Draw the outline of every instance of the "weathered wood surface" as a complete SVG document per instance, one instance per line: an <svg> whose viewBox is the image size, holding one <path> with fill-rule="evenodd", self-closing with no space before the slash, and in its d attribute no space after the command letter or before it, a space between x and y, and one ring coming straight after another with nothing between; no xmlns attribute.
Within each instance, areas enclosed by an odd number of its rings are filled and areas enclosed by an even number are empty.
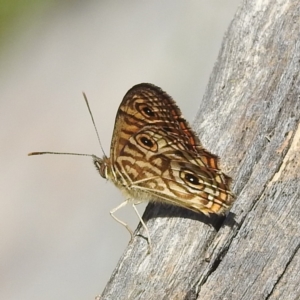
<svg viewBox="0 0 300 300"><path fill-rule="evenodd" d="M214 299L300 299L300 124L300 2L293 0L266 0L262 1L244 1L227 31L219 56L211 77L194 126L206 148L222 157L223 168L234 178L233 188L238 198L226 218L209 218L179 208L162 205L149 204L144 215L152 239L153 251L147 256L147 242L138 234L126 250L103 293L100 299ZM143 228L139 227L136 233L145 236Z"/></svg>

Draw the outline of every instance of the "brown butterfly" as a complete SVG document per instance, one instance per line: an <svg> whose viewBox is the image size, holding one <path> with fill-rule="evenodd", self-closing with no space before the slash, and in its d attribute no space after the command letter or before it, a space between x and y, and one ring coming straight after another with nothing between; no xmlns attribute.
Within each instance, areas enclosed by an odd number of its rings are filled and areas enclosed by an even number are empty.
<svg viewBox="0 0 300 300"><path fill-rule="evenodd" d="M231 179L219 169L217 156L210 153L202 146L198 138L182 115L180 110L172 98L158 87L152 84L143 83L134 86L125 95L119 107L116 117L109 158L105 155L101 158L92 155L96 167L102 177L110 180L125 194L126 200L110 212L112 216L132 233L127 225L114 216L114 213L128 202L132 204L148 234L149 245L152 246L147 228L137 210L135 204L145 201L159 201L183 207L197 212L222 214L233 204L234 197L230 189ZM33 152L28 155L43 154L47 153L60 154L55 152Z"/></svg>

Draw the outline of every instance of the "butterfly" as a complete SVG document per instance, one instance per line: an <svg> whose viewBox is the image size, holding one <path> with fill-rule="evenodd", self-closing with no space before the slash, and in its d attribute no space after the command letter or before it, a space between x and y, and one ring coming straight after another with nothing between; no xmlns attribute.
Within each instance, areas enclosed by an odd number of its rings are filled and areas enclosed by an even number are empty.
<svg viewBox="0 0 300 300"><path fill-rule="evenodd" d="M95 166L102 177L111 181L123 192L126 200L110 212L112 216L132 233L127 224L117 218L114 213L128 203L132 204L142 224L145 228L148 236L149 245L152 245L148 229L134 205L143 201L158 201L182 207L199 213L210 214L221 214L230 208L234 200L234 196L230 189L231 179L220 170L218 157L205 149L197 136L183 116L175 101L165 92L157 86L147 83L142 83L132 87L125 95L117 111L110 150L110 158L105 155L101 158L92 155ZM61 154L56 152L33 152L28 155L44 154L48 153ZM86 98L85 97L94 125L95 123Z"/></svg>

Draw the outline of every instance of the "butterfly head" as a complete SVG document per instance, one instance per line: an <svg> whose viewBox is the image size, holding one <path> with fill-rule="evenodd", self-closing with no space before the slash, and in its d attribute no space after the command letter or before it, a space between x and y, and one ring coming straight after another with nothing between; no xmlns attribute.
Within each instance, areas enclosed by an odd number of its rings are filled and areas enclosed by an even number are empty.
<svg viewBox="0 0 300 300"><path fill-rule="evenodd" d="M105 155L103 158L96 157L98 156L93 155L93 161L96 168L100 174L103 178L108 179L109 177L108 171L110 164L109 157L108 159Z"/></svg>

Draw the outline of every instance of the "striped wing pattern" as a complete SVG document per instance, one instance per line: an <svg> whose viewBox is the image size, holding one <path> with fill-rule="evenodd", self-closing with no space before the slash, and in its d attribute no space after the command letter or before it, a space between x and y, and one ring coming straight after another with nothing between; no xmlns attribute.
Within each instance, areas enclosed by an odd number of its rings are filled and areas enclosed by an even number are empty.
<svg viewBox="0 0 300 300"><path fill-rule="evenodd" d="M154 85L144 83L135 86L128 91L119 107L116 118L111 148L110 158L103 158L100 163L101 167L100 174L110 179L130 197L139 200L157 200L184 207L197 212L210 213L221 213L231 206L234 198L230 190L231 179L218 168L218 157L210 153L201 145L200 141L182 115L174 100L166 93Z"/></svg>

